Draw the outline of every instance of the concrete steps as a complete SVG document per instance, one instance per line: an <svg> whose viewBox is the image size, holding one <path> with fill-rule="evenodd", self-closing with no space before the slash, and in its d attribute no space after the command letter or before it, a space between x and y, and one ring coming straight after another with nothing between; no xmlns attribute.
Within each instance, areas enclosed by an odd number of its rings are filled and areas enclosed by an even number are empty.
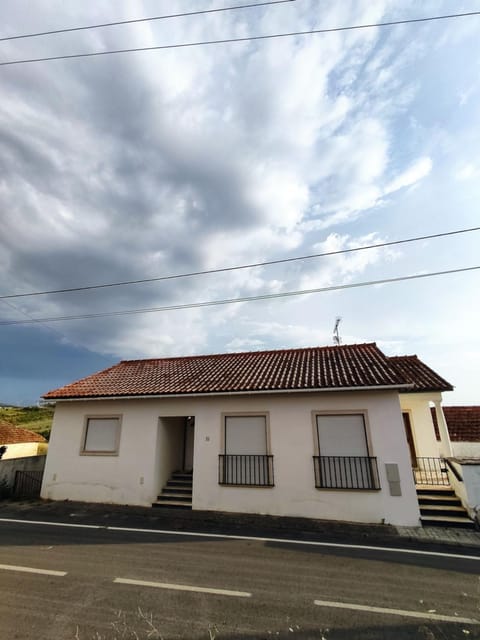
<svg viewBox="0 0 480 640"><path fill-rule="evenodd" d="M421 485L417 485L417 494L420 508L421 520L423 526L438 526L474 529L474 524L468 515L461 502L451 487L444 486L423 488Z"/></svg>
<svg viewBox="0 0 480 640"><path fill-rule="evenodd" d="M192 503L193 476L192 472L177 471L172 474L162 492L152 506L157 507L181 509L192 509Z"/></svg>

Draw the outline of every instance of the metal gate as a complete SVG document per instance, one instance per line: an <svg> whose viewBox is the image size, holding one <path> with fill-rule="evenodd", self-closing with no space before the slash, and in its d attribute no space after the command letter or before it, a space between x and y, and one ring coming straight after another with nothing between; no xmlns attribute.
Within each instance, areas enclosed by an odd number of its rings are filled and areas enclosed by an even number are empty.
<svg viewBox="0 0 480 640"><path fill-rule="evenodd" d="M39 471L26 471L16 470L13 491L13 496L16 498L32 498L39 497L41 488L43 474L43 470Z"/></svg>

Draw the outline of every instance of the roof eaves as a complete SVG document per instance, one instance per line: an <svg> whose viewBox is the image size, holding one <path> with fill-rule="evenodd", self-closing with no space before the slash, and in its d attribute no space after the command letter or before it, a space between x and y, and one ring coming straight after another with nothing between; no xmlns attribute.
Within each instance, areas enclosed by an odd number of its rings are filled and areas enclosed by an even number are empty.
<svg viewBox="0 0 480 640"><path fill-rule="evenodd" d="M200 392L170 393L133 394L95 395L67 396L57 396L53 399L60 401L94 400L135 399L166 398L220 396L243 395L309 393L369 391L402 390L406 391L414 386L412 383L398 383L386 385L376 385L349 387L333 387L311 388L285 389L246 390Z"/></svg>

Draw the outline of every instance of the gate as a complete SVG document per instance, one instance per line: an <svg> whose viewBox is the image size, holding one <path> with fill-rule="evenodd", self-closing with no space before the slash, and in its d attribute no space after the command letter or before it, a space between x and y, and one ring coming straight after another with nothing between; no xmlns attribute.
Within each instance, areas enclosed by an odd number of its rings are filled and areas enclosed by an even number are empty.
<svg viewBox="0 0 480 640"><path fill-rule="evenodd" d="M35 498L40 496L41 484L42 484L43 470L39 471L26 471L16 470L13 490L13 497L18 498Z"/></svg>
<svg viewBox="0 0 480 640"><path fill-rule="evenodd" d="M415 457L415 466L413 469L414 480L416 485L432 485L449 486L450 484L447 469L447 465L445 460L441 458L425 457Z"/></svg>

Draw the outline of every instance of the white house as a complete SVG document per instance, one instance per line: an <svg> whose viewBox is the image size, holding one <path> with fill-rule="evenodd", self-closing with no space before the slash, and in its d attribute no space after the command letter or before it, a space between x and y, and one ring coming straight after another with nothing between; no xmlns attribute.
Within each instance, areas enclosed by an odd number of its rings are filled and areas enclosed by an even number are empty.
<svg viewBox="0 0 480 640"><path fill-rule="evenodd" d="M414 356L389 359L374 343L350 345L127 361L46 394L45 399L57 401L42 488L42 498L136 505L190 503L193 509L294 516L362 522L383 522L402 525L419 525L420 513L412 467L423 468L413 457L438 460L438 447L429 408L433 401L445 451L450 446L441 407L441 392L453 389L451 385Z"/></svg>

